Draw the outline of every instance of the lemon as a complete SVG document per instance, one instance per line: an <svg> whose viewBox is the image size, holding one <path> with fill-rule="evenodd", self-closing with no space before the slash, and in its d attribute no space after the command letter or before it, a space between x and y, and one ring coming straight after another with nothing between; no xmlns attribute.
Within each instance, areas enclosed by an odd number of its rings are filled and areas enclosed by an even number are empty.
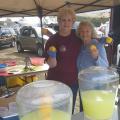
<svg viewBox="0 0 120 120"><path fill-rule="evenodd" d="M51 112L52 110L52 106L48 105L50 106L45 105L41 105L40 112L44 114L47 114Z"/></svg>
<svg viewBox="0 0 120 120"><path fill-rule="evenodd" d="M41 104L40 108L40 112L42 116L44 119L45 120L50 120L50 116L52 112L53 108L52 107L52 99L50 95L46 93L45 92L43 99L42 98L43 104Z"/></svg>
<svg viewBox="0 0 120 120"><path fill-rule="evenodd" d="M91 45L90 48L90 50L96 50L97 49L95 45Z"/></svg>
<svg viewBox="0 0 120 120"><path fill-rule="evenodd" d="M111 37L107 37L106 39L106 43L110 43L109 44L113 42L111 41L113 41Z"/></svg>
<svg viewBox="0 0 120 120"><path fill-rule="evenodd" d="M56 48L54 46L50 46L52 47L49 47L49 51L56 52Z"/></svg>

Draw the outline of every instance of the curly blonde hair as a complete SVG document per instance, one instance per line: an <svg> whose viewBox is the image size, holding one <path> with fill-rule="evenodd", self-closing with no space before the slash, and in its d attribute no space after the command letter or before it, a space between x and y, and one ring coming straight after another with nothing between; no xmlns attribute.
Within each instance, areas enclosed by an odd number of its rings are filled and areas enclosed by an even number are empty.
<svg viewBox="0 0 120 120"><path fill-rule="evenodd" d="M64 7L66 8L61 8L58 13L57 20L58 21L60 21L63 16L69 15L73 16L72 17L74 23L76 19L75 11L70 7Z"/></svg>
<svg viewBox="0 0 120 120"><path fill-rule="evenodd" d="M96 29L95 31L94 25L89 21L84 21L86 20L80 22L76 32L77 36L80 37L80 32L81 26L89 26L91 28L92 32L91 38L92 37L93 38L97 38L98 37L97 34Z"/></svg>

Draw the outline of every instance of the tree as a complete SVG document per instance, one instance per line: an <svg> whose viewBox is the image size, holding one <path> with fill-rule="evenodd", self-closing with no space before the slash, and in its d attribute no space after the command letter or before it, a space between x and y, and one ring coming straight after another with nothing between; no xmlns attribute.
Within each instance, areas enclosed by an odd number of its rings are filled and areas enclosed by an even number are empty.
<svg viewBox="0 0 120 120"><path fill-rule="evenodd" d="M101 18L97 18L85 17L77 16L77 21L87 20L93 23L95 27L99 27L101 24ZM102 18L102 22L103 24L107 21L109 21L109 18Z"/></svg>

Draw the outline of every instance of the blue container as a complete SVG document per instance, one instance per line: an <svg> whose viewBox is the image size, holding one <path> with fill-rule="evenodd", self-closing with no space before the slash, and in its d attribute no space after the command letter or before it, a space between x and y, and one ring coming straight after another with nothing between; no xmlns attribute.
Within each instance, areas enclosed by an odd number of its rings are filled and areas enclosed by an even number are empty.
<svg viewBox="0 0 120 120"><path fill-rule="evenodd" d="M0 68L4 68L8 66L5 64L0 64Z"/></svg>
<svg viewBox="0 0 120 120"><path fill-rule="evenodd" d="M12 115L10 116L4 117L0 117L0 120L19 120L19 117L16 115Z"/></svg>

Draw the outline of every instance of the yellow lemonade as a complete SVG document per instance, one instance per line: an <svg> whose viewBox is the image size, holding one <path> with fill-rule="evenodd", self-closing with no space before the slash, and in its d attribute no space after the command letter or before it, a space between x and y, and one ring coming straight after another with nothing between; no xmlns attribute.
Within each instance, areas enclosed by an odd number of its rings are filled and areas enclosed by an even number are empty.
<svg viewBox="0 0 120 120"><path fill-rule="evenodd" d="M46 113L46 116L41 113L39 109L38 111L34 111L27 114L21 117L20 116L20 120L71 120L71 115L68 114L68 113L58 110L52 110L50 114L48 116Z"/></svg>
<svg viewBox="0 0 120 120"><path fill-rule="evenodd" d="M86 117L92 120L107 120L111 118L113 113L115 100L115 94L111 92L100 90L90 90L88 91L82 92L82 98L84 113Z"/></svg>

